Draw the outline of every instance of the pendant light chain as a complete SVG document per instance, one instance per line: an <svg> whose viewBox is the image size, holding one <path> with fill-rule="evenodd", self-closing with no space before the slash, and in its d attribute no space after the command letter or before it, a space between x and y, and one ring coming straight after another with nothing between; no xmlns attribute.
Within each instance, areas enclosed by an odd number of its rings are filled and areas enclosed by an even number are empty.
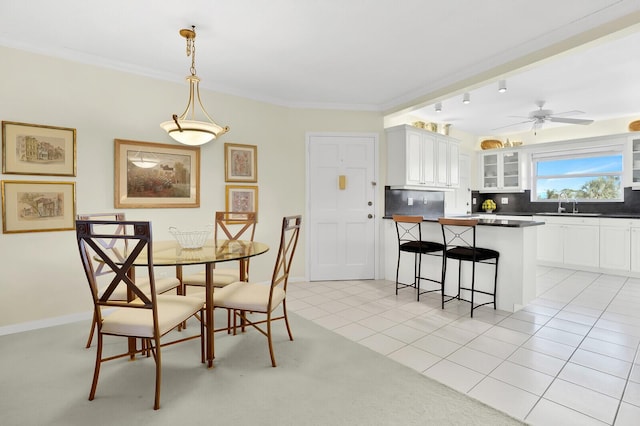
<svg viewBox="0 0 640 426"><path fill-rule="evenodd" d="M192 26L193 33L193 37L187 37L187 43L186 50L187 56L191 56L191 65L190 69L191 75L195 76L196 74L195 61L195 26Z"/></svg>

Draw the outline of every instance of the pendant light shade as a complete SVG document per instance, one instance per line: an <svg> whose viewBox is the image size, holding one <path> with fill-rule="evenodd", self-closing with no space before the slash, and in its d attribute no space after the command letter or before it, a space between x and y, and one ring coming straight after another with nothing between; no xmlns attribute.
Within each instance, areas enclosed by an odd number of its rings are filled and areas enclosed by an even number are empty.
<svg viewBox="0 0 640 426"><path fill-rule="evenodd" d="M181 29L180 34L187 40L187 56L191 56L192 61L190 70L191 74L185 78L189 83L189 98L186 108L181 115L173 114L172 119L161 123L160 127L164 130L175 140L186 145L202 145L229 131L229 127L223 127L214 122L207 112L202 103L199 90L199 86L200 78L196 75L195 62L195 25L190 29ZM202 121L196 120L196 100L200 110L200 115L208 121Z"/></svg>

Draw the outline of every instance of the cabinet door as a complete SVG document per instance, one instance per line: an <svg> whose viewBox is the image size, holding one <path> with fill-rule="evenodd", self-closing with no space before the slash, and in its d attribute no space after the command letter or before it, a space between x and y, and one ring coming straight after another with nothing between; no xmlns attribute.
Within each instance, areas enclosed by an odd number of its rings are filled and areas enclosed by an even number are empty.
<svg viewBox="0 0 640 426"><path fill-rule="evenodd" d="M537 227L537 260L557 263L564 263L563 250L563 226L558 224L546 223L545 225Z"/></svg>
<svg viewBox="0 0 640 426"><path fill-rule="evenodd" d="M520 163L519 152L510 152L508 153L502 153L501 157L502 161L502 172L501 177L502 183L498 186L502 189L520 189Z"/></svg>
<svg viewBox="0 0 640 426"><path fill-rule="evenodd" d="M417 185L422 183L422 158L423 144L421 135L416 133L408 133L406 143L406 180L408 184L415 184Z"/></svg>
<svg viewBox="0 0 640 426"><path fill-rule="evenodd" d="M630 226L600 226L600 267L602 268L629 271L631 262L630 247Z"/></svg>
<svg viewBox="0 0 640 426"><path fill-rule="evenodd" d="M437 174L436 185L441 186L449 186L449 177L448 154L448 142L443 139L438 139L437 144Z"/></svg>
<svg viewBox="0 0 640 426"><path fill-rule="evenodd" d="M564 258L564 264L571 265L587 266L593 268L599 268L599 226L585 225L564 225L564 248L563 252Z"/></svg>
<svg viewBox="0 0 640 426"><path fill-rule="evenodd" d="M460 185L460 158L459 145L456 143L449 143L448 157L449 175L449 186L451 187L458 188Z"/></svg>
<svg viewBox="0 0 640 426"><path fill-rule="evenodd" d="M492 154L483 154L482 159L482 170L483 174L482 183L482 187L485 189L498 189L498 178L499 174L498 163L498 156L497 152Z"/></svg>
<svg viewBox="0 0 640 426"><path fill-rule="evenodd" d="M636 272L640 272L640 227L635 227L631 227L631 245L631 252L630 267L631 271Z"/></svg>
<svg viewBox="0 0 640 426"><path fill-rule="evenodd" d="M436 137L429 134L422 134L422 148L423 146L422 156L423 184L431 186L436 185L436 169L437 165L436 161L437 155Z"/></svg>

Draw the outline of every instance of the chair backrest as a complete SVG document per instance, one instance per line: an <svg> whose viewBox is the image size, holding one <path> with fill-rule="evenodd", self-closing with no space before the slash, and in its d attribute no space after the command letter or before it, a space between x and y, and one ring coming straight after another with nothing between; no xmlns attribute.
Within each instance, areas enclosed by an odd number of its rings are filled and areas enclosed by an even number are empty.
<svg viewBox="0 0 640 426"><path fill-rule="evenodd" d="M256 217L256 212L240 212L216 211L215 223L214 240L222 239L237 240L241 239L250 241L254 240Z"/></svg>
<svg viewBox="0 0 640 426"><path fill-rule="evenodd" d="M156 295L153 271L151 225L149 221L84 220L76 220L76 236L81 259L91 292L98 326L102 324L102 316L101 311L103 307L115 307L137 309L147 309L153 312L154 324L157 324ZM144 256L142 263L147 264L148 281L151 291L147 293L135 284L131 278L133 265L140 256ZM106 289L100 290L97 283L96 264L101 265L110 273L114 274ZM128 294L128 300L122 300L116 296L123 285L126 289ZM111 246L121 248L114 251ZM113 228L119 228L116 233Z"/></svg>
<svg viewBox="0 0 640 426"><path fill-rule="evenodd" d="M394 215L392 217L395 222L399 245L407 242L416 241L422 241L421 224L423 220L422 216Z"/></svg>
<svg viewBox="0 0 640 426"><path fill-rule="evenodd" d="M283 218L282 223L280 242L271 283L270 300L269 304L271 304L272 296L274 289L279 286L286 292L291 264L297 246L302 218L300 214L295 216L288 216Z"/></svg>
<svg viewBox="0 0 640 426"><path fill-rule="evenodd" d="M214 240L225 239L232 241L240 240L249 241L253 241L254 239L256 220L256 212L244 212L216 211L215 223ZM248 278L250 259L244 261L244 276ZM223 250L226 247L219 247L219 250Z"/></svg>
<svg viewBox="0 0 640 426"><path fill-rule="evenodd" d="M439 218L438 221L441 225L444 244L447 248L456 247L462 247L475 250L476 246L476 227L479 219L444 218Z"/></svg>
<svg viewBox="0 0 640 426"><path fill-rule="evenodd" d="M125 220L125 213L121 212L114 212L112 213L102 213L80 214L76 215L76 220L90 220L113 221L119 222ZM100 242L103 248L114 251L114 255L122 257L116 245L116 240L107 241L101 240ZM95 271L96 276L99 276L111 273L111 270L104 270L105 264L102 263L97 265L97 269ZM125 229L120 223L112 226L114 233L119 234L125 233ZM123 248L126 250L126 241Z"/></svg>

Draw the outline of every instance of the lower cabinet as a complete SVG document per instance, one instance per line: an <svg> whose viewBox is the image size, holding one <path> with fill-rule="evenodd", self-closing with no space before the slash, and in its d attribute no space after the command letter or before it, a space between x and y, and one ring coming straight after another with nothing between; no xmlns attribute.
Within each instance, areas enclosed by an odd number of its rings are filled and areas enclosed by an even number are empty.
<svg viewBox="0 0 640 426"><path fill-rule="evenodd" d="M619 219L601 219L600 228L600 268L624 271L630 271L631 267L631 234L632 224L629 220Z"/></svg>
<svg viewBox="0 0 640 426"><path fill-rule="evenodd" d="M595 218L575 217L534 216L534 220L545 222L545 225L538 228L538 235L537 256L539 261L568 266L579 266L591 268L599 268L600 260L600 234L599 219Z"/></svg>

